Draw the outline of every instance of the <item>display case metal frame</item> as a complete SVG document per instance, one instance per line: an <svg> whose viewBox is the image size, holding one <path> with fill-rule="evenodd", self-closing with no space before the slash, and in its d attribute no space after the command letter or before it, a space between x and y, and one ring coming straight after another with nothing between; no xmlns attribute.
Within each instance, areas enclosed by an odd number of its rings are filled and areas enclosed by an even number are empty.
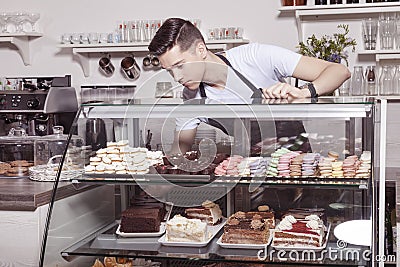
<svg viewBox="0 0 400 267"><path fill-rule="evenodd" d="M180 110L174 116L204 116L218 118L225 118L228 114L225 110L227 106L243 119L249 119L255 116L270 119L319 119L326 118L344 120L348 122L347 132L351 133L354 126L351 119L359 119L363 121L363 126L379 123L375 116L376 110L375 100L371 98L341 98L321 97L317 103L307 100L279 105L261 101L257 103L207 105L206 112L199 115L199 105L182 105ZM113 256L136 257L158 260L164 262L171 260L185 260L199 262L225 262L262 263L259 261L252 260L226 259L224 253L231 255L235 251L218 248L213 239L207 247L199 249L183 249L163 248L154 240L133 243L116 238L115 232L116 221L106 221L98 230L85 235L77 242L71 243L59 252L65 260L71 260L79 256ZM122 104L95 103L81 105L81 117L92 118L119 118L124 117L132 121L132 130L138 132L136 120L140 118L147 118L151 112L151 118L164 118L176 104L171 102L163 103L138 99ZM312 184L306 182L293 185L282 181L286 179L267 179L262 182L262 186L285 186L327 188L340 186L367 191L372 195L363 200L368 202L373 223L372 243L370 247L373 257L380 253L383 240L379 239L378 250L375 245L375 230L379 230L379 238L382 234L381 215L382 210L377 211L376 200L380 206L383 194L379 193L379 200L377 199L373 180L375 175L373 167L372 177L362 184L343 183L342 185L328 184L324 185L322 181L315 180ZM100 184L135 185L137 181L157 184L157 180L151 179L151 175L136 175L129 177L117 177L101 180L87 179L83 176L72 181L76 186L94 183ZM49 211L41 256L40 266L45 266L46 245L52 212L52 206ZM227 179L216 187L226 184L235 183L237 188L248 186L251 180L238 178ZM208 183L210 181L190 181L171 177L171 181L176 183L192 185ZM337 263L327 261L325 262L303 263L303 265L318 266L337 266ZM366 138L373 142L374 131L370 129L363 129L370 132ZM250 256L248 251L244 250L236 253L242 257ZM266 263L273 265L278 265L283 263L273 260ZM234 203L240 199L230 196L229 203ZM376 152L372 143L366 146L372 150L373 156ZM58 181L55 181L53 196L56 195ZM298 266L298 263L284 261L284 264ZM360 266L360 262L354 261L349 265ZM363 262L362 265L369 266L375 262ZM385 113L381 111L379 121ZM382 131L386 125L382 124L380 130ZM383 153L380 146L379 155ZM127 107L132 111L127 113ZM77 125L78 116L74 124ZM384 180L384 173L380 180ZM329 247L336 245L329 243ZM338 264L343 267L343 262ZM55 204L53 198L51 204ZM381 102L380 108L384 107ZM270 112L266 112L267 107ZM369 119L369 123L364 122ZM182 102L178 100L178 104Z"/></svg>

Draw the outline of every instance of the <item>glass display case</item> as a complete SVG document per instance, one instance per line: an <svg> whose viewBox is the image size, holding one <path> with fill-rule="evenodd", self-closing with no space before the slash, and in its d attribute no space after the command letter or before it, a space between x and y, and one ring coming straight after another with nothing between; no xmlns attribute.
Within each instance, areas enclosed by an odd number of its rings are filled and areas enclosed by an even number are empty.
<svg viewBox="0 0 400 267"><path fill-rule="evenodd" d="M379 105L374 98L358 97L321 97L317 99L283 100L253 99L238 101L214 102L208 99L184 102L180 99L135 99L127 102L82 104L69 136L85 136L85 121L94 117L116 122L124 127L116 140L114 136L107 136L107 146L91 152L90 159L82 158L85 169L82 175L69 180L76 188L91 190L98 188L109 188L109 195L105 194L94 200L83 198L70 207L70 212L58 208L56 180L45 231L40 266L94 266L96 259L101 262L120 261L119 266L131 266L126 261L139 261L145 266L261 266L270 265L315 266L373 266L377 253L378 221L376 156L379 150L373 136L377 130ZM172 237L174 229L171 222L178 214L188 218L189 208L208 209L204 202L221 207L222 219L205 227L205 239L201 241L174 241ZM201 123L207 130L198 131L192 151L177 153L171 151L176 121L184 118L197 119L210 123L217 120L227 130L209 134L211 127ZM134 231L127 233L120 231L128 215L126 211L137 205L146 205L161 206L164 212L161 219L155 222L159 227L153 231ZM143 146L143 138L148 141L150 132L152 152ZM217 145L228 142L222 154ZM142 213L134 210L136 220ZM232 238L232 228L238 234ZM257 242L260 232L263 239ZM140 135L147 132L147 138ZM146 225L152 220L149 216Z"/></svg>

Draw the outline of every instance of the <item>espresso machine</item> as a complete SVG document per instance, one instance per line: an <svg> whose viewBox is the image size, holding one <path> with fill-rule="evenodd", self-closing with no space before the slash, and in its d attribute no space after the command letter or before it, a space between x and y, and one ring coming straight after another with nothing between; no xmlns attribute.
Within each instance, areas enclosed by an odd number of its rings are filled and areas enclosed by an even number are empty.
<svg viewBox="0 0 400 267"><path fill-rule="evenodd" d="M78 105L75 88L71 87L71 75L60 77L12 78L4 78L0 92L0 179L3 175L11 177L21 177L27 175L27 167L32 166L34 159L34 147L35 141L42 136L53 134L53 126L63 126L65 134L69 132L77 111Z"/></svg>
<svg viewBox="0 0 400 267"><path fill-rule="evenodd" d="M62 125L66 131L69 131L72 122L78 107L75 89L71 87L71 76L67 75L63 77L14 78L5 78L3 88L0 92L0 136L8 135L11 129L23 129L30 136L41 136L51 134L53 125Z"/></svg>

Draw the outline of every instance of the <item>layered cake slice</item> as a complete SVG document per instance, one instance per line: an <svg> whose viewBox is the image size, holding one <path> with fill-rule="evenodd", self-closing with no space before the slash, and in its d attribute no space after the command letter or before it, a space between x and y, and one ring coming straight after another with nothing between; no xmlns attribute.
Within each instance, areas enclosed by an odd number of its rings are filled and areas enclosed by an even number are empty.
<svg viewBox="0 0 400 267"><path fill-rule="evenodd" d="M245 244L267 244L270 234L270 228L274 226L274 213L268 210L267 211L267 206L262 206L266 209L259 207L259 211L253 212L245 212L239 211L229 217L224 227L224 232L222 236L222 243Z"/></svg>
<svg viewBox="0 0 400 267"><path fill-rule="evenodd" d="M208 238L207 223L203 222L198 219L189 219L184 217L180 215L176 215L166 223L166 233L165 240L169 242L205 242Z"/></svg>
<svg viewBox="0 0 400 267"><path fill-rule="evenodd" d="M143 233L160 232L160 225L165 213L164 207L139 206L134 206L124 210L121 214L121 218L120 231L126 233Z"/></svg>
<svg viewBox="0 0 400 267"><path fill-rule="evenodd" d="M198 207L190 208L185 209L185 213L187 218L192 219L199 219L204 222L205 222L209 225L216 225L222 222L222 212L218 204L215 203L211 201L208 200L202 203L202 207Z"/></svg>
<svg viewBox="0 0 400 267"><path fill-rule="evenodd" d="M273 238L272 243L273 246L282 247L313 248L320 247L324 244L326 236L326 228L319 215L312 214L307 216L303 219L299 220L291 215L286 215L277 226L273 234Z"/></svg>

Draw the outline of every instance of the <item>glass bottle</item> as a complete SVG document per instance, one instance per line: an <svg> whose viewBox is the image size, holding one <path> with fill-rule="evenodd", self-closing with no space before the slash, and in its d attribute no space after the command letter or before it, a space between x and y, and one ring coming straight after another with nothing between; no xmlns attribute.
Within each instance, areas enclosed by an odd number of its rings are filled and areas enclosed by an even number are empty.
<svg viewBox="0 0 400 267"><path fill-rule="evenodd" d="M364 92L362 92L364 76L363 78L363 67L361 66L354 66L354 70L352 75L351 86L351 95L360 95Z"/></svg>
<svg viewBox="0 0 400 267"><path fill-rule="evenodd" d="M383 67L382 65L382 70L379 81L379 91L380 95L389 95L393 93L393 79L390 66L386 65L384 65Z"/></svg>
<svg viewBox="0 0 400 267"><path fill-rule="evenodd" d="M396 65L395 74L394 73L393 84L393 94L395 95L399 95L400 93L400 65Z"/></svg>
<svg viewBox="0 0 400 267"><path fill-rule="evenodd" d="M375 70L375 66L367 66L365 77L365 92L363 92L367 95L377 95L376 79Z"/></svg>

